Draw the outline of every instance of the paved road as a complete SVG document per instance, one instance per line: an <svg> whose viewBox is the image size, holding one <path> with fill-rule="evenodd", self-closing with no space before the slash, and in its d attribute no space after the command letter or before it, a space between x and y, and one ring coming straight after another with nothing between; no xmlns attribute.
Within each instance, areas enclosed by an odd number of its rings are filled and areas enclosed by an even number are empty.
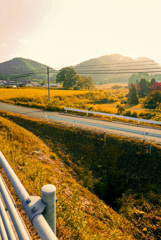
<svg viewBox="0 0 161 240"><path fill-rule="evenodd" d="M99 124L113 126L121 128L123 128L147 132L159 134L161 135L161 130L156 128L149 127L143 126L130 125L130 124L114 122L110 122L103 120L99 120L95 118L90 118L82 116L74 115L67 113L56 112L52 112L36 109L19 106L4 103L0 103L0 109L3 110L16 113L39 118L45 118L45 115L53 116L58 117L71 119L76 120L98 123ZM129 133L113 130L107 130L107 133L117 134L118 135L136 138L139 139L143 139L143 136L135 134ZM152 137L146 136L146 140L157 143L157 144L161 144L161 139ZM79 124L78 126L86 128L95 130L104 131L104 128L98 128L90 126L86 126ZM71 126L71 123L67 123L63 122L66 124L70 124Z"/></svg>

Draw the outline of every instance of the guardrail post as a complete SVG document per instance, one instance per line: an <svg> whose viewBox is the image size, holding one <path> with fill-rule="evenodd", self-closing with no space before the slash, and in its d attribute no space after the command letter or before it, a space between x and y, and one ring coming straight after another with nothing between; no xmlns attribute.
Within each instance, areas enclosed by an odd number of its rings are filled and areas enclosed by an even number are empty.
<svg viewBox="0 0 161 240"><path fill-rule="evenodd" d="M150 141L149 153L150 155L151 153L151 143Z"/></svg>
<svg viewBox="0 0 161 240"><path fill-rule="evenodd" d="M45 117L47 120L48 123L48 115L45 115Z"/></svg>
<svg viewBox="0 0 161 240"><path fill-rule="evenodd" d="M144 132L144 136L143 141L145 141L145 138L146 132Z"/></svg>
<svg viewBox="0 0 161 240"><path fill-rule="evenodd" d="M104 145L106 145L106 131L104 134Z"/></svg>
<svg viewBox="0 0 161 240"><path fill-rule="evenodd" d="M106 132L107 128L105 126L104 138L104 145L106 145Z"/></svg>
<svg viewBox="0 0 161 240"><path fill-rule="evenodd" d="M46 185L41 188L42 200L46 205L44 216L49 225L55 234L56 234L56 187L53 185L49 184L47 185Z"/></svg>

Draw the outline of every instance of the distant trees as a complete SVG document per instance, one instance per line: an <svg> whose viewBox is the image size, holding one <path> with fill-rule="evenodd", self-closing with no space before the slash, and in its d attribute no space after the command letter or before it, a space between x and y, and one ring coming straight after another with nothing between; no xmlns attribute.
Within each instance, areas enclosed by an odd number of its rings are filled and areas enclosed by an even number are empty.
<svg viewBox="0 0 161 240"><path fill-rule="evenodd" d="M83 76L77 75L77 82L75 87L73 88L76 90L84 90L82 89L93 90L95 88L93 78L90 76L86 77L88 76Z"/></svg>
<svg viewBox="0 0 161 240"><path fill-rule="evenodd" d="M148 89L148 81L147 83L146 79L142 78L139 82L138 84L139 86L138 93L140 97L145 97L147 95Z"/></svg>
<svg viewBox="0 0 161 240"><path fill-rule="evenodd" d="M94 83L94 81L91 75L88 76L87 89L90 90L91 90L95 88Z"/></svg>
<svg viewBox="0 0 161 240"><path fill-rule="evenodd" d="M135 84L131 83L129 86L128 101L128 103L133 104L138 104L138 102L137 89Z"/></svg>
<svg viewBox="0 0 161 240"><path fill-rule="evenodd" d="M144 103L144 107L153 108L157 108L157 106L160 110L161 96L161 91L159 90L155 90L150 93L149 94L146 99Z"/></svg>
<svg viewBox="0 0 161 240"><path fill-rule="evenodd" d="M76 72L73 68L67 67L66 68L62 68L59 72L56 77L56 83L63 83L63 87L66 89L70 89L71 88L76 84L77 80Z"/></svg>
<svg viewBox="0 0 161 240"><path fill-rule="evenodd" d="M161 91L161 83L153 82L152 81L152 85L148 88L152 91L155 90L157 90Z"/></svg>
<svg viewBox="0 0 161 240"><path fill-rule="evenodd" d="M6 80L6 76L4 74L0 74L0 80Z"/></svg>
<svg viewBox="0 0 161 240"><path fill-rule="evenodd" d="M76 70L75 72L74 68L66 67L67 68L62 68L59 72L56 77L56 81L57 83L61 83L63 84L63 88L67 89L71 89L80 90L86 89L90 90L94 89L94 82L92 77L90 76L83 76L77 75Z"/></svg>
<svg viewBox="0 0 161 240"><path fill-rule="evenodd" d="M41 86L45 85L47 82L48 81L42 80L40 83Z"/></svg>
<svg viewBox="0 0 161 240"><path fill-rule="evenodd" d="M147 73L133 73L131 77L129 78L128 83L129 84L133 83L136 84L138 83L136 82L138 82L142 79L146 79L148 82L150 78L150 75Z"/></svg>

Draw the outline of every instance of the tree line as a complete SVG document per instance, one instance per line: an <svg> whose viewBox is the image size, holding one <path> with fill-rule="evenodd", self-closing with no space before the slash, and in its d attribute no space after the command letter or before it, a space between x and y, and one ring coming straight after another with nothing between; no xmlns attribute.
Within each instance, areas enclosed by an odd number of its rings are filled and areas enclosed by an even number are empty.
<svg viewBox="0 0 161 240"><path fill-rule="evenodd" d="M56 77L56 83L62 83L64 89L84 90L91 90L95 88L94 83L94 81L92 77L90 76L82 76L78 75L74 69L75 68L67 67L66 68L62 68L59 72Z"/></svg>
<svg viewBox="0 0 161 240"><path fill-rule="evenodd" d="M137 79L136 84L133 83L129 84L128 103L133 104L138 104L139 102L139 98L145 98L144 101L144 107L157 109L155 108L160 108L161 98L161 83L156 82L156 81L153 77L150 81L146 81L148 80L142 78L139 82Z"/></svg>

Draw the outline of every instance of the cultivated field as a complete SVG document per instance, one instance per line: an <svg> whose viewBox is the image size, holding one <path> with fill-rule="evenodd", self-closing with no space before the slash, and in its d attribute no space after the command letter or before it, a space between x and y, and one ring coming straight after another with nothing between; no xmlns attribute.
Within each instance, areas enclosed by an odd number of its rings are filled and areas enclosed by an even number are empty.
<svg viewBox="0 0 161 240"><path fill-rule="evenodd" d="M88 110L118 114L135 117L145 118L150 119L161 120L160 110L153 110L144 108L142 102L143 104L144 99L140 98L139 100L139 104L135 105L131 105L127 103L128 88L123 86L119 87L118 85L115 85L110 88L105 90L83 91L72 90L50 89L50 97L51 101L49 105L48 98L48 89L34 88L15 89L7 88L0 88L0 101L8 103L30 107L48 110L55 111L64 111L64 107L68 107ZM120 112L119 106L124 107Z"/></svg>

